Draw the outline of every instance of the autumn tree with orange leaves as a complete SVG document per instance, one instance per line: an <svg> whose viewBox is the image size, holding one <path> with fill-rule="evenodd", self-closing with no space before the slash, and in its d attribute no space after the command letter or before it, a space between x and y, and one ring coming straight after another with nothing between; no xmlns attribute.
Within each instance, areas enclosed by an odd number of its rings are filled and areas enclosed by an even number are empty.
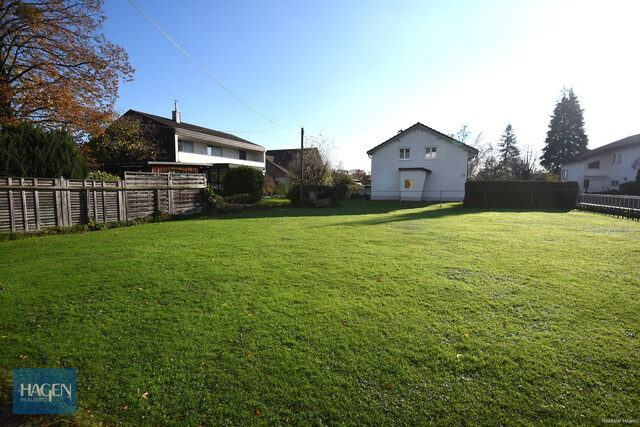
<svg viewBox="0 0 640 427"><path fill-rule="evenodd" d="M106 18L102 12L102 0L38 0L20 1L0 0L0 125L12 124L22 121L36 122L47 128L65 127L78 135L97 135L104 129L107 123L116 117L114 109L120 81L131 81L134 71L123 48L108 41L102 32L102 24Z"/></svg>

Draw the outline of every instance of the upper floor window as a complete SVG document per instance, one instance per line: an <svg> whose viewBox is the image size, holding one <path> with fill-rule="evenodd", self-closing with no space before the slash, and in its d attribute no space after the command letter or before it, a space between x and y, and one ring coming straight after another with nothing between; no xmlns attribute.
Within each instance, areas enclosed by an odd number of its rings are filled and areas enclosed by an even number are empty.
<svg viewBox="0 0 640 427"><path fill-rule="evenodd" d="M593 162L592 162L587 165L588 169L599 169L600 167L600 161L598 160Z"/></svg>
<svg viewBox="0 0 640 427"><path fill-rule="evenodd" d="M436 153L437 147L426 147L425 150L425 159L435 159L437 158L437 154Z"/></svg>
<svg viewBox="0 0 640 427"><path fill-rule="evenodd" d="M620 164L621 162L621 153L615 153L617 154L613 154L612 157L611 164Z"/></svg>
<svg viewBox="0 0 640 427"><path fill-rule="evenodd" d="M219 147L208 145L207 148L207 155L212 156L216 156L221 157L222 155L222 149L223 148Z"/></svg>
<svg viewBox="0 0 640 427"><path fill-rule="evenodd" d="M186 152L193 153L194 151L194 146L193 142L189 141L180 141L179 139L178 144L178 150L182 152Z"/></svg>
<svg viewBox="0 0 640 427"><path fill-rule="evenodd" d="M406 160L410 159L410 148L400 148L399 151L399 159L402 160Z"/></svg>
<svg viewBox="0 0 640 427"><path fill-rule="evenodd" d="M242 150L240 150L239 153L239 159L242 160L246 160L247 156L247 155L246 151Z"/></svg>
<svg viewBox="0 0 640 427"><path fill-rule="evenodd" d="M566 169L562 171L562 179L567 179L568 177L568 169L567 171Z"/></svg>

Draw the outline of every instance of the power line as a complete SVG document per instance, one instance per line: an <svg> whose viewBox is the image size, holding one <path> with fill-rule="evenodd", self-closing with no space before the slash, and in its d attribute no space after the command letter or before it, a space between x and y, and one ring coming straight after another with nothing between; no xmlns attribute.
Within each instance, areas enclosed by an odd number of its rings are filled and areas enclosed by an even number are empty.
<svg viewBox="0 0 640 427"><path fill-rule="evenodd" d="M277 126L290 130L296 130L283 125L282 125L266 116L253 108L223 85L179 45L164 31L143 11L131 0L128 1L151 23L192 62L205 73L205 74L239 102L252 111L266 120Z"/></svg>

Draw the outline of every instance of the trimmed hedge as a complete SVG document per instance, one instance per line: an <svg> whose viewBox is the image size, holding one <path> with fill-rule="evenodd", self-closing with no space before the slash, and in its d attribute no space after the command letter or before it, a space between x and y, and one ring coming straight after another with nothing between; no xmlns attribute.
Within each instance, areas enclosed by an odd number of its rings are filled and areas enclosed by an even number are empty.
<svg viewBox="0 0 640 427"><path fill-rule="evenodd" d="M232 196L236 194L249 194L253 197L253 202L256 203L260 200L263 194L264 184L264 175L260 170L245 166L240 166L240 167L229 169L226 173L224 180L225 196Z"/></svg>
<svg viewBox="0 0 640 427"><path fill-rule="evenodd" d="M566 182L532 181L467 181L465 187L464 206L469 207L504 208L517 208L538 209L561 208L573 209L578 199L579 189L578 183L574 181Z"/></svg>

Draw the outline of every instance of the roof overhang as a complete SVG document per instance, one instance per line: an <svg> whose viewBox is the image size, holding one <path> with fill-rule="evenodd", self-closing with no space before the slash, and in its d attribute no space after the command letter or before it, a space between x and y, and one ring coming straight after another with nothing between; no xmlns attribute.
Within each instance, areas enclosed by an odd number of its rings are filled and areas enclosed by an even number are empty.
<svg viewBox="0 0 640 427"><path fill-rule="evenodd" d="M425 174L431 174L432 172L431 170L426 168L420 167L404 167L402 168L398 168L399 171L422 171L427 173Z"/></svg>
<svg viewBox="0 0 640 427"><path fill-rule="evenodd" d="M439 138L458 146L474 155L478 155L478 150L455 139L448 135L442 133L419 122L406 129L400 132L396 135L368 151L367 150L367 155L371 156L378 150L383 147L390 143L397 141L402 135L408 132L418 130L418 129L429 132Z"/></svg>

